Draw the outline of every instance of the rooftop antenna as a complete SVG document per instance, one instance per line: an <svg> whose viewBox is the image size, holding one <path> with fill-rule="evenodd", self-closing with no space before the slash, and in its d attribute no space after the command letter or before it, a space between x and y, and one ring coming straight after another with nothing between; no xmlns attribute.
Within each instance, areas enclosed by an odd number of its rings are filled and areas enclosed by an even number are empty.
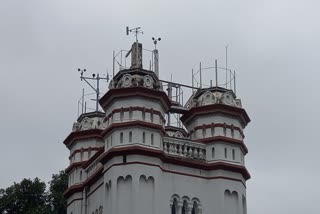
<svg viewBox="0 0 320 214"><path fill-rule="evenodd" d="M132 28L131 30L127 25L126 30L126 35L130 35L128 34L131 33L135 34L136 41L135 41L137 54L135 59L136 61L136 65L139 65L139 61L138 50L139 47L138 42L138 34L143 34L143 30L142 32L141 27ZM131 53L132 49L127 53L126 57Z"/></svg>
<svg viewBox="0 0 320 214"><path fill-rule="evenodd" d="M139 33L143 34L143 31L139 29L141 29L141 27L132 28L131 30L127 25L126 30L126 35L129 35L129 33L134 33L135 34L136 42L138 42L138 35Z"/></svg>
<svg viewBox="0 0 320 214"><path fill-rule="evenodd" d="M152 37L153 42L154 42L155 47L155 51L157 49L156 46L159 40L160 42L161 40L160 36L159 38L156 38Z"/></svg>
<svg viewBox="0 0 320 214"><path fill-rule="evenodd" d="M86 69L82 69L78 68L78 72L80 72L80 77L81 81L83 80L93 89L96 94L96 99L94 99L96 102L96 109L94 110L98 111L99 109L99 95L100 97L99 82L101 80L107 80L108 83L109 79L109 74L107 73L106 77L101 77L100 78L99 73L95 74L92 74L92 77L84 76L84 74L86 71ZM89 81L91 80L96 81L96 87L94 87ZM82 104L83 106L83 102L82 100Z"/></svg>
<svg viewBox="0 0 320 214"><path fill-rule="evenodd" d="M154 71L157 77L159 77L159 53L156 47L158 42L162 40L161 39L160 37L158 38L152 37L153 42L155 46L155 49L153 50L154 64Z"/></svg>

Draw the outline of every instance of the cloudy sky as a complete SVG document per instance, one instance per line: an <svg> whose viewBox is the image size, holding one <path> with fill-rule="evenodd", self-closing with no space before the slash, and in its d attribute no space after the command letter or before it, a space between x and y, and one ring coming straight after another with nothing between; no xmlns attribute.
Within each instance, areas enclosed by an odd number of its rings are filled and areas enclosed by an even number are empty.
<svg viewBox="0 0 320 214"><path fill-rule="evenodd" d="M271 0L265 1L230 1L203 0L193 1L164 0L160 1L143 0L139 1L59 0L52 1L46 0L1 0L0 13L0 119L1 152L0 159L0 189L26 177L30 178L39 177L44 180L49 181L51 174L63 169L68 165L68 149L61 143L70 132L72 125L77 117L77 103L84 85L79 79L78 67L87 69L89 73L105 73L112 70L112 50L128 49L133 40L133 36L125 36L125 26L142 26L144 33L140 38L146 48L153 49L151 36L163 38L158 46L161 61L160 70L161 78L168 80L172 74L173 80L187 84L191 84L191 69L196 67L202 61L209 63L216 57L222 64L225 59L225 45L228 44L229 66L237 70L237 93L252 120L245 132L246 136L245 142L250 150L245 163L253 178L247 182L248 213L257 214L299 213L318 214L319 188L317 184L320 178L318 153L320 149L317 131L319 124L319 82L320 17L318 1ZM106 82L101 89L106 90Z"/></svg>

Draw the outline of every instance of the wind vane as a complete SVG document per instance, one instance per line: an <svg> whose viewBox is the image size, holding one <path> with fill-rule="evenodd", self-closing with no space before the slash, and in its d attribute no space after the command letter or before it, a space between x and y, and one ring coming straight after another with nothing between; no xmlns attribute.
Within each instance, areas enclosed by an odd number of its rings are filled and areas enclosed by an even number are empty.
<svg viewBox="0 0 320 214"><path fill-rule="evenodd" d="M143 30L142 32L141 27L137 27L135 28L129 29L128 25L126 28L126 35L129 35L129 33L134 33L136 38L136 42L138 42L138 36L139 32L141 34L143 34Z"/></svg>

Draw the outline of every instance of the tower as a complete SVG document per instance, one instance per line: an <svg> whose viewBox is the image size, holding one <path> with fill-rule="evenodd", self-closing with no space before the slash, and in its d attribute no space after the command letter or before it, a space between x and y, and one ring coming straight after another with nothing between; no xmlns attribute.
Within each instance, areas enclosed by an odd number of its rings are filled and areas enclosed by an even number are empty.
<svg viewBox="0 0 320 214"><path fill-rule="evenodd" d="M180 87L178 83L172 83L160 80L159 75L152 71L144 69L142 65L142 44L136 42L132 46L131 53L136 53L132 57L132 65L128 68L121 67L120 71L116 73L109 85L109 89L99 101L104 112L94 112L82 114L73 127L73 131L66 139L64 143L70 151L70 165L66 170L69 176L69 186L64 194L67 199L68 213L94 214L98 213L119 214L161 214L165 213L178 214L198 214L202 213L235 214L246 214L246 181L251 177L245 167L244 158L248 151L243 141L244 137L243 131L250 120L233 90L222 87L197 88L184 106L179 103L179 99L173 100L172 93L172 85ZM181 116L178 121L184 125L176 127L166 123L169 114L177 114ZM168 83L168 95L163 88L166 82Z"/></svg>

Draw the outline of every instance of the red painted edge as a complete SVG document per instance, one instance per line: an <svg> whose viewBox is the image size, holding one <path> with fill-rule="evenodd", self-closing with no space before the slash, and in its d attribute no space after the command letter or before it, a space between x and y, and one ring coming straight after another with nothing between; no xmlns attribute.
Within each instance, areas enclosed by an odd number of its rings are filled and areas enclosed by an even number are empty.
<svg viewBox="0 0 320 214"><path fill-rule="evenodd" d="M224 124L220 123L212 123L210 124L204 124L199 126L195 126L193 129L193 130L190 131L190 135L195 131L200 129L207 128L205 129L210 128L220 127L222 128L226 127L226 128L230 129L234 128L232 129L239 131L241 135L244 138L245 137L243 132L241 128L233 125Z"/></svg>
<svg viewBox="0 0 320 214"><path fill-rule="evenodd" d="M66 206L67 207L75 201L82 200L84 198L80 197L82 198L76 198L69 202Z"/></svg>
<svg viewBox="0 0 320 214"><path fill-rule="evenodd" d="M137 146L129 146L131 147L117 148L113 148L103 154L100 158L100 162L105 163L112 158L116 156L129 155L134 154L138 154L146 156L155 157L159 158L163 163L169 163L181 166L199 169L208 171L211 170L218 170L218 169L230 171L240 173L244 178L246 180L250 179L250 175L246 168L243 166L227 163L222 162L208 163L203 161L195 160L188 160L177 157L166 155L163 151L151 149L143 147Z"/></svg>
<svg viewBox="0 0 320 214"><path fill-rule="evenodd" d="M73 144L76 140L88 139L89 138L101 138L101 134L103 130L99 129L89 129L91 130L86 130L74 132L71 132L64 141L63 143L70 149Z"/></svg>
<svg viewBox="0 0 320 214"><path fill-rule="evenodd" d="M129 87L127 88L117 88L109 90L99 101L99 102L103 109L105 109L113 99L115 99L133 96L141 96L149 99L153 99L160 100L165 108L165 111L168 111L171 105L171 103L168 97L165 92L147 88L143 87Z"/></svg>
<svg viewBox="0 0 320 214"><path fill-rule="evenodd" d="M175 171L171 170L165 169L162 167L156 164L147 163L143 162L135 161L136 162L131 162L114 164L110 166L104 171L103 170L103 174L105 173L113 167L116 166L129 165L134 164L138 164L150 166L158 167L161 171L170 173L175 174L183 175L184 176L195 177L204 179L208 180L215 179L225 179L240 182L246 187L245 183L240 179L238 179L222 176L210 176L208 177L204 176L196 175L180 172Z"/></svg>
<svg viewBox="0 0 320 214"><path fill-rule="evenodd" d="M100 147L98 151L82 166L84 169L86 168L93 162L103 153L105 148L103 147L105 146L101 147Z"/></svg>
<svg viewBox="0 0 320 214"><path fill-rule="evenodd" d="M69 157L69 161L72 157L73 156L77 153L85 152L90 151L100 151L98 150L102 147L90 147L86 148L82 148L74 150Z"/></svg>
<svg viewBox="0 0 320 214"><path fill-rule="evenodd" d="M65 190L63 194L65 198L67 198L73 194L77 192L79 192L83 191L83 188L87 186L90 186L99 179L102 175L103 167L99 167L101 168L97 169L98 170L83 182L78 184L75 184L71 186L66 190Z"/></svg>
<svg viewBox="0 0 320 214"><path fill-rule="evenodd" d="M88 161L78 161L80 162L75 162L69 165L65 170L65 171L67 174L73 170L73 169L77 167L81 167Z"/></svg>
<svg viewBox="0 0 320 214"><path fill-rule="evenodd" d="M223 141L227 143L237 145L242 147L246 154L248 153L248 149L242 140L235 139L223 136L213 136L215 137L211 137L199 139L195 140L195 141L208 144L209 143L217 143L219 141Z"/></svg>
<svg viewBox="0 0 320 214"><path fill-rule="evenodd" d="M183 123L186 124L195 116L198 115L210 114L219 112L228 115L236 116L240 118L245 127L250 121L250 119L245 110L242 108L235 107L222 104L210 104L212 105L200 106L192 108L189 110L180 118Z"/></svg>
<svg viewBox="0 0 320 214"><path fill-rule="evenodd" d="M114 123L112 124L103 131L102 136L104 136L111 132L113 129L118 128L124 128L126 127L139 126L154 129L158 130L164 135L166 134L165 130L161 125L155 124L149 122L139 121L127 121L129 122Z"/></svg>
<svg viewBox="0 0 320 214"><path fill-rule="evenodd" d="M130 107L118 108L112 110L111 114L110 112L104 119L104 122L108 120L113 114L121 112L129 112L130 110L133 111L144 111L146 112L155 114L159 116L164 123L165 123L165 119L161 113L160 111L150 108L151 109L147 108L138 106L134 106Z"/></svg>

